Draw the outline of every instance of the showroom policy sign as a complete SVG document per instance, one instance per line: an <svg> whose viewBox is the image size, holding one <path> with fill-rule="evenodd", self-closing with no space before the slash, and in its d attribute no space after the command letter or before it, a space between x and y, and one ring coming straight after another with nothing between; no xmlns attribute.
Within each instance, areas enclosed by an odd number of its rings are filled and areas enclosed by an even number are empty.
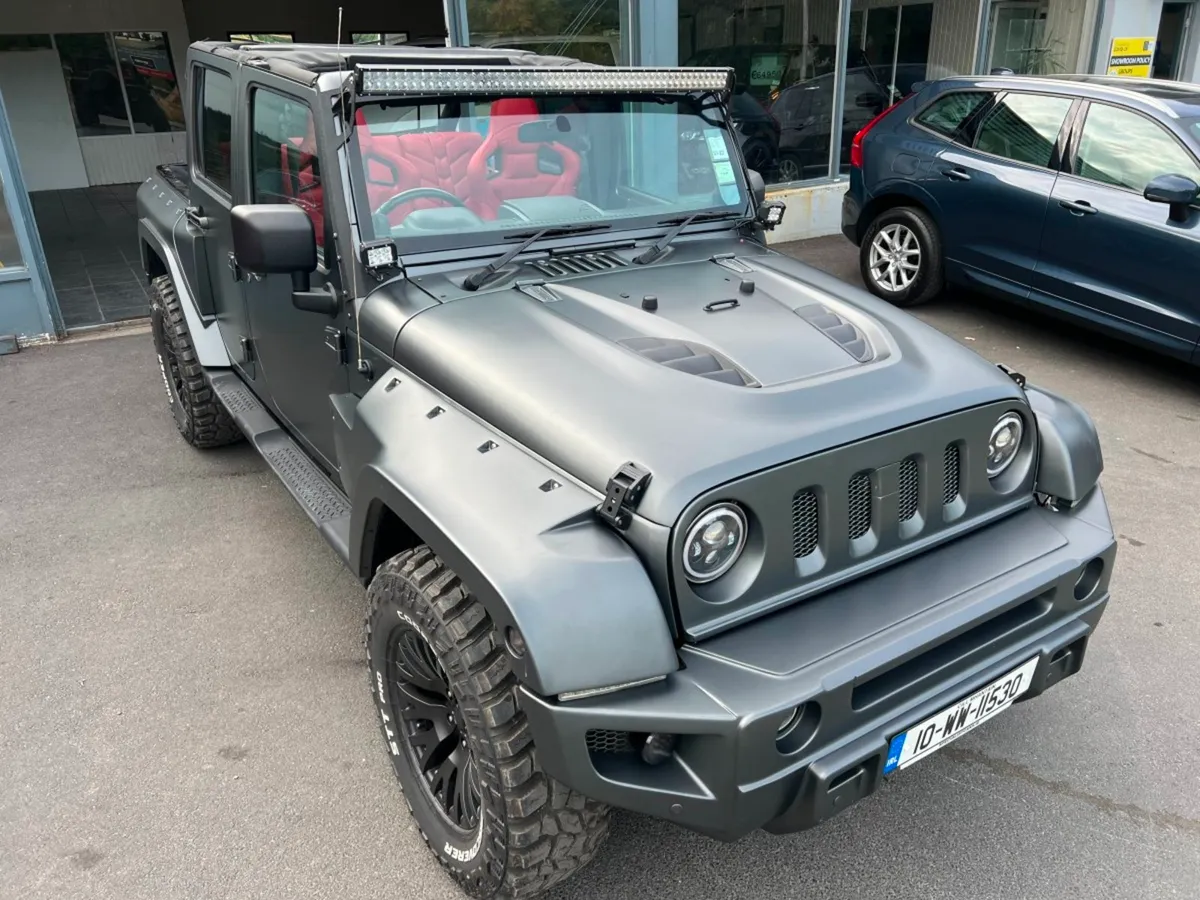
<svg viewBox="0 0 1200 900"><path fill-rule="evenodd" d="M1121 76L1146 78L1150 76L1156 42L1154 38L1137 37L1139 38L1114 38L1111 43L1107 74Z"/></svg>

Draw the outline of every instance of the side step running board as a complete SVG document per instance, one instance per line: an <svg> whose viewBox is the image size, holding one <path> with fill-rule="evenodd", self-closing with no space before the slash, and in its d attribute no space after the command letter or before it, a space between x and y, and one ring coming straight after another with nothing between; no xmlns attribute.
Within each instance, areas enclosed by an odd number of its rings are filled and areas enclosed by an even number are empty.
<svg viewBox="0 0 1200 900"><path fill-rule="evenodd" d="M242 431L311 519L325 538L344 561L348 562L351 507L349 499L321 470L283 429L264 406L237 376L228 372L209 373L209 378L214 390Z"/></svg>

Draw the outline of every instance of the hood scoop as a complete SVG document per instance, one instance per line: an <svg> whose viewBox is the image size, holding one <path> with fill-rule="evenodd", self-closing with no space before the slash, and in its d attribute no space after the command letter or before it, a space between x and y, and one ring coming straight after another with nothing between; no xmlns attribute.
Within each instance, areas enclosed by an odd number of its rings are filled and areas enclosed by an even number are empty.
<svg viewBox="0 0 1200 900"><path fill-rule="evenodd" d="M795 309L795 313L837 344L859 363L866 363L874 360L875 352L868 338L853 324L822 303L816 303Z"/></svg>
<svg viewBox="0 0 1200 900"><path fill-rule="evenodd" d="M716 381L743 387L758 387L759 385L727 359L711 349L694 343L653 337L636 337L616 341L621 345L650 360L672 369Z"/></svg>
<svg viewBox="0 0 1200 900"><path fill-rule="evenodd" d="M599 272L625 267L629 264L615 253L608 251L591 252L557 255L553 255L547 259L534 261L529 264L548 277L561 277Z"/></svg>

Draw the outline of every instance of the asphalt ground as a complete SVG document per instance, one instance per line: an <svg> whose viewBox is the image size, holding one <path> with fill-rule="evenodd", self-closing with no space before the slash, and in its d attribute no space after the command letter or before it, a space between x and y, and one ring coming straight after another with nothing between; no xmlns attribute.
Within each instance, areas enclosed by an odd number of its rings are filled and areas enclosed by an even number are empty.
<svg viewBox="0 0 1200 900"><path fill-rule="evenodd" d="M203 454L184 445L169 418L149 335L137 333L22 352L0 360L0 898L149 898L458 898L412 827L377 732L361 647L363 593L260 459L246 445ZM618 812L603 857L551 898L848 898L1193 898L1200 890L1200 516L1200 387L1194 372L1066 325L957 294L919 311L919 316L976 351L1086 405L1099 426L1106 459L1104 483L1120 542L1111 603L1080 675L987 723L944 750L885 782L881 791L815 831L780 837L760 833L728 846L649 819ZM855 282L854 252L838 237L786 248Z"/></svg>

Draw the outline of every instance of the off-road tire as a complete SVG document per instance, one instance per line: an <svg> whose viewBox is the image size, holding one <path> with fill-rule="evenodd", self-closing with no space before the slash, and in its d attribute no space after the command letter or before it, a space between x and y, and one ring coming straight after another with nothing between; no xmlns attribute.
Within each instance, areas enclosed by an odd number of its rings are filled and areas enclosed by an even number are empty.
<svg viewBox="0 0 1200 900"><path fill-rule="evenodd" d="M230 444L242 439L240 430L214 391L196 355L183 310L170 277L165 275L151 280L151 326L160 369L172 414L183 438L196 448L212 448Z"/></svg>
<svg viewBox="0 0 1200 900"><path fill-rule="evenodd" d="M859 262L862 281L872 293L898 307L911 307L927 302L940 295L944 284L944 268L940 236L937 226L924 210L910 206L899 206L882 211L869 225L860 244ZM877 284L870 271L871 247L877 235L889 225L899 225L913 232L920 250L919 271L910 284L898 291L889 291Z"/></svg>
<svg viewBox="0 0 1200 900"><path fill-rule="evenodd" d="M559 883L590 862L608 834L608 808L566 787L541 770L528 722L518 704L517 683L502 639L484 607L468 593L456 575L426 546L394 556L379 568L369 586L366 634L371 691L381 719L384 740L406 800L422 836L442 866L469 896L483 900L532 897ZM424 640L445 675L465 729L479 783L480 811L473 833L459 830L447 819L404 742L392 697L406 697L392 686L386 669L396 628L408 639L414 631Z"/></svg>

